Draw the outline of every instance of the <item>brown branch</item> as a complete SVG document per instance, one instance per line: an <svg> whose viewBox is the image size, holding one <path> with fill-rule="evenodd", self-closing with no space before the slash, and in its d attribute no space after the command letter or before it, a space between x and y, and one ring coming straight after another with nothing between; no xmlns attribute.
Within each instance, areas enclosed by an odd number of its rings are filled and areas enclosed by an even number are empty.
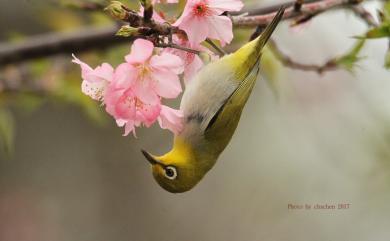
<svg viewBox="0 0 390 241"><path fill-rule="evenodd" d="M301 16L313 15L317 15L326 11L332 10L336 8L341 8L350 7L357 4L356 0L325 0L321 1L317 1L308 3L300 4L300 7L298 11L294 5L286 9L284 14L283 19L288 19L295 18ZM232 16L232 20L235 27L243 27L266 26L271 22L277 11L272 12L254 16Z"/></svg>
<svg viewBox="0 0 390 241"><path fill-rule="evenodd" d="M13 44L0 44L0 65L8 64L52 55L62 53L72 53L94 49L99 49L128 41L130 39L116 37L115 35L117 28L113 26L102 29L87 28L81 31L70 34L51 34L28 38L25 42ZM315 1L309 1L302 4L299 11L294 10L294 1L287 4L290 7L286 9L284 19L289 19L310 14L315 14L341 7L345 7L353 5L356 0L317 0ZM271 21L277 11L283 4L279 4L274 6L255 10L253 11L262 13L255 16L236 15L231 17L235 27L246 27L265 26ZM155 34L168 37L173 33L183 32L176 27L166 23L157 23L152 20L145 21L144 16L140 16L135 12L127 9L126 21L133 27L146 27L152 29L151 34Z"/></svg>
<svg viewBox="0 0 390 241"><path fill-rule="evenodd" d="M208 38L207 37L206 41L208 44L218 52L220 56L223 56L227 54L223 49L216 45L213 41Z"/></svg>
<svg viewBox="0 0 390 241"><path fill-rule="evenodd" d="M52 55L62 53L67 54L80 52L95 49L100 49L109 47L119 43L127 42L130 40L116 36L117 26L110 26L112 27L98 28L86 28L73 33L68 33L60 34L56 33L37 36L28 38L28 41L19 43L6 43L0 44L0 65L18 62L36 58L46 57Z"/></svg>
<svg viewBox="0 0 390 241"><path fill-rule="evenodd" d="M302 7L303 3L304 5L304 0L296 0L295 4L294 5L294 11L298 11L297 12L301 11Z"/></svg>
<svg viewBox="0 0 390 241"><path fill-rule="evenodd" d="M185 51L191 53L195 54L199 54L202 52L193 49L184 47L173 43L159 43L155 45L156 47L163 48L173 48Z"/></svg>
<svg viewBox="0 0 390 241"><path fill-rule="evenodd" d="M360 5L355 5L357 6L353 6L351 9L355 14L357 16L361 18L367 25L371 27L375 27L378 26L378 23L374 18L371 13L367 11L364 7Z"/></svg>
<svg viewBox="0 0 390 241"><path fill-rule="evenodd" d="M336 62L335 58L330 59L323 64L321 65L307 64L303 64L295 61L281 50L274 40L271 39L268 43L268 44L276 58L285 66L294 69L305 71L315 72L319 74L322 74L327 71L331 71L336 70L339 68Z"/></svg>
<svg viewBox="0 0 390 241"><path fill-rule="evenodd" d="M279 47L274 40L271 39L269 42L269 46L277 59L285 66L289 68L294 69L305 71L317 72L318 74L322 74L327 71L331 71L339 69L340 67L337 63L337 58L332 58L327 61L322 65L306 64L300 63L294 60L289 56L284 53ZM349 8L350 9L369 26L377 26L378 24L370 13L362 6L357 4L361 3L363 0L348 0L350 1L345 1ZM309 14L299 16L293 25L298 25L303 23L309 20L322 11L315 11ZM250 41L260 35L264 27L260 24L250 38ZM297 0L294 6L294 11L302 11L302 7L303 1Z"/></svg>

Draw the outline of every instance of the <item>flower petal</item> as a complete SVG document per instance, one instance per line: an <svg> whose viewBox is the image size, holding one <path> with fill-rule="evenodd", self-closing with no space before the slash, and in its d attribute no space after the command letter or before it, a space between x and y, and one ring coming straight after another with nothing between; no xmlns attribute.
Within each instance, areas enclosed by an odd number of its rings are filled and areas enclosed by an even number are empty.
<svg viewBox="0 0 390 241"><path fill-rule="evenodd" d="M94 70L87 64L83 62L79 59L73 54L72 55L73 59L72 62L80 65L82 72L82 77L83 79L87 79L87 74L88 74L92 71Z"/></svg>
<svg viewBox="0 0 390 241"><path fill-rule="evenodd" d="M145 126L149 127L156 121L160 114L161 110L161 104L160 102L155 105L148 105L144 104L140 109L140 113L142 114L143 120L142 120L145 125Z"/></svg>
<svg viewBox="0 0 390 241"><path fill-rule="evenodd" d="M119 127L123 127L127 122L126 120L120 119L116 119L116 122Z"/></svg>
<svg viewBox="0 0 390 241"><path fill-rule="evenodd" d="M131 53L125 57L126 61L131 64L141 64L147 61L151 56L153 52L154 46L152 42L147 40L142 39L138 39L134 41L134 42L131 49Z"/></svg>
<svg viewBox="0 0 390 241"><path fill-rule="evenodd" d="M180 94L182 90L180 82L178 75L170 71L166 70L154 70L152 73L152 77L155 81L156 80L154 88L155 88L156 93L160 96L164 98L175 98Z"/></svg>
<svg viewBox="0 0 390 241"><path fill-rule="evenodd" d="M240 0L210 0L209 3L209 7L216 10L223 12L228 11L240 11L243 7L244 5L242 1Z"/></svg>
<svg viewBox="0 0 390 241"><path fill-rule="evenodd" d="M115 70L113 79L115 87L118 88L126 89L130 87L135 83L137 76L137 69L130 64L126 63L121 63Z"/></svg>
<svg viewBox="0 0 390 241"><path fill-rule="evenodd" d="M180 110L176 110L166 106L162 105L161 110L160 116L158 118L159 125L160 125L162 129L168 129L174 133L175 134L179 134L183 127L182 121L183 115L181 111Z"/></svg>
<svg viewBox="0 0 390 241"><path fill-rule="evenodd" d="M208 18L209 28L209 37L215 39L220 40L222 45L225 45L225 43L230 43L233 38L232 25L232 23L229 17L225 16L213 16Z"/></svg>
<svg viewBox="0 0 390 241"><path fill-rule="evenodd" d="M151 58L150 62L150 66L155 69L164 69L169 71L173 71L176 74L181 74L184 70L183 62L178 56L168 53L165 52L160 55L156 55Z"/></svg>
<svg viewBox="0 0 390 241"><path fill-rule="evenodd" d="M95 100L99 100L99 101L103 99L106 83L104 82L89 82L84 80L82 83L81 88L83 93L88 96Z"/></svg>
<svg viewBox="0 0 390 241"><path fill-rule="evenodd" d="M184 81L186 85L191 81L191 80L203 66L204 65L203 62L198 55L195 55L195 56L193 60L190 64L186 66L184 73Z"/></svg>
<svg viewBox="0 0 390 241"><path fill-rule="evenodd" d="M134 121L130 120L126 122L125 127L125 131L123 135L123 136L127 136L130 132L133 132L133 136L136 138L137 138L135 130L135 125Z"/></svg>
<svg viewBox="0 0 390 241"><path fill-rule="evenodd" d="M113 67L109 64L107 63L103 63L102 65L97 67L94 72L96 76L106 80L110 82L111 81L113 77L114 71Z"/></svg>
<svg viewBox="0 0 390 241"><path fill-rule="evenodd" d="M134 84L133 89L134 92L137 97L143 102L147 104L153 105L157 104L160 100L158 96L154 90L154 86L152 85L152 81L149 79L143 79L145 80L138 81Z"/></svg>
<svg viewBox="0 0 390 241"><path fill-rule="evenodd" d="M178 27L186 32L188 39L192 46L193 45L197 45L202 42L208 37L209 33L209 25L207 19L208 18L202 17L191 16L193 17L184 18Z"/></svg>

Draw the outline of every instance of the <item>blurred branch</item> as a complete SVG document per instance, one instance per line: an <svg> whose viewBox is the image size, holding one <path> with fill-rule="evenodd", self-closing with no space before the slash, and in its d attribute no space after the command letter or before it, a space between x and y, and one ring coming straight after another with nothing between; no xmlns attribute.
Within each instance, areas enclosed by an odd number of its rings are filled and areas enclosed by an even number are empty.
<svg viewBox="0 0 390 241"><path fill-rule="evenodd" d="M95 2L82 2L78 3L64 3L63 5L69 8L76 9L76 10L91 11L99 11L103 10L105 6L103 3Z"/></svg>
<svg viewBox="0 0 390 241"><path fill-rule="evenodd" d="M308 18L317 15L326 11L333 10L337 8L348 8L354 6L356 6L361 3L370 0L332 0L312 1L308 1L308 3L303 3L303 1L298 0L286 5L289 6L284 13L283 19L300 18ZM278 10L274 10L277 6L272 8L273 11L253 16L232 16L232 21L236 27L244 27L265 26L270 23ZM279 7L284 5L282 3Z"/></svg>
<svg viewBox="0 0 390 241"><path fill-rule="evenodd" d="M365 43L365 39L358 39L354 46L348 51L344 55L338 56L331 58L321 65L309 64L305 64L297 62L283 52L279 47L274 40L271 39L268 44L271 50L275 56L283 65L292 69L296 69L298 70L315 72L319 74L323 74L324 72L337 70L338 69L344 69L353 72L355 67L360 59L359 54L363 47Z"/></svg>
<svg viewBox="0 0 390 241"><path fill-rule="evenodd" d="M227 54L224 50L216 45L211 39L207 38L206 41L210 46L218 52L220 56L223 56Z"/></svg>
<svg viewBox="0 0 390 241"><path fill-rule="evenodd" d="M200 54L200 51L199 51L192 49L188 48L172 43L166 43L168 44L162 43L157 43L159 44L155 45L156 47L165 48L173 48L177 49L191 53L196 54Z"/></svg>
<svg viewBox="0 0 390 241"><path fill-rule="evenodd" d="M8 64L63 53L74 53L94 49L99 49L112 46L112 45L130 41L128 38L122 38L115 36L118 28L114 26L99 29L93 28L86 28L80 31L69 34L60 34L56 33L28 38L25 42L10 44L0 44L0 65ZM295 5L295 1L288 3L288 7L285 12L284 19L288 19L305 16L316 15L325 11L332 10L337 8L354 6L363 1L353 0L318 0L316 1L311 1L300 4L299 10ZM146 27L151 29L150 35L158 34L165 36L182 31L168 23L157 23L152 19L145 21L144 17L129 9L125 8L126 14L123 20L127 22L133 27ZM272 19L278 10L284 3L270 7L257 9L252 11L260 14L253 16L248 16L242 15L230 16L235 27L243 27L266 26Z"/></svg>
<svg viewBox="0 0 390 241"><path fill-rule="evenodd" d="M281 50L275 41L271 39L268 43L268 44L276 58L285 66L294 69L296 69L304 71L311 71L320 74L324 73L326 71L330 71L335 70L339 67L336 63L335 58L333 58L327 61L323 64L321 65L307 64L303 64L295 61Z"/></svg>
<svg viewBox="0 0 390 241"><path fill-rule="evenodd" d="M0 44L0 65L18 62L38 58L45 57L56 54L65 53L75 53L88 50L105 48L116 44L125 42L130 40L115 36L117 29L116 25L111 27L99 28L86 28L73 33L56 33L37 36L28 38L26 41L19 43L6 43Z"/></svg>
<svg viewBox="0 0 390 241"><path fill-rule="evenodd" d="M364 42L358 42L357 46L355 46L352 53L348 53L344 56L331 58L322 65L308 64L299 63L283 52L279 47L275 41L271 39L269 42L269 46L272 52L283 65L289 68L294 69L305 71L310 71L322 74L327 71L331 71L336 70L340 68L345 68L350 71L352 71L352 68L356 63L359 59L357 56L364 44ZM373 16L362 6L358 4L364 1L362 0L344 1L347 6L351 10L369 26L372 27L378 26L378 25ZM314 11L308 14L297 17L295 21L292 25L295 26L302 24L310 20L317 14L322 11ZM301 8L305 5L302 0L296 0L291 11L299 12L304 10ZM259 35L260 35L264 27L259 24L254 33L251 35L250 40L255 39ZM331 5L341 1L326 2ZM306 8L307 6L310 4L306 4Z"/></svg>
<svg viewBox="0 0 390 241"><path fill-rule="evenodd" d="M378 22L375 20L371 13L367 11L364 7L360 5L356 5L351 7L352 11L354 12L356 16L360 17L367 25L371 27L375 27L378 26Z"/></svg>

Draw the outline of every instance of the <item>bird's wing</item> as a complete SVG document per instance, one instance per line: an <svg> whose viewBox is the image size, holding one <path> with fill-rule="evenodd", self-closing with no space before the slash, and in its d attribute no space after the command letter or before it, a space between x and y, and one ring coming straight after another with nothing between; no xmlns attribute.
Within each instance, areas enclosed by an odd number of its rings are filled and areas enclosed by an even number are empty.
<svg viewBox="0 0 390 241"><path fill-rule="evenodd" d="M198 134L202 135L211 119L229 97L239 85L235 80L234 73L226 62L227 56L224 57L224 58L215 63L205 66L198 74L187 86L182 99L180 108L184 114L185 123L182 135L191 136L194 134ZM223 76L223 79L217 76Z"/></svg>
<svg viewBox="0 0 390 241"><path fill-rule="evenodd" d="M209 135L213 135L219 131L224 128L229 128L233 123L234 130L241 115L241 113L250 95L255 83L258 76L259 69L259 65L260 57L258 60L248 73L243 77L243 79L232 93L223 102L207 124L205 131L206 138Z"/></svg>
<svg viewBox="0 0 390 241"><path fill-rule="evenodd" d="M234 72L221 62L204 68L211 68L207 71L203 71L191 82L183 96L181 105L181 109L184 113L184 118L185 122L184 129L180 135L188 139L195 140L199 137L205 137L212 136L218 129L226 127L234 127L237 125L230 125L239 117L244 106L250 94L256 80L259 67L259 58L257 62L248 68L248 71L242 72ZM208 73L223 73L222 76L228 76L224 79L216 78ZM214 138L218 138L216 134Z"/></svg>
<svg viewBox="0 0 390 241"><path fill-rule="evenodd" d="M245 46L235 53L238 55L246 55L246 58L241 65L247 65L249 71L245 72L237 73L236 79L238 80L238 86L224 101L207 124L205 131L205 134L215 131L212 129L218 129L235 123L234 128L236 127L241 114L241 112L252 90L257 78L259 70L259 64L261 57L262 50L282 18L284 13L284 7L281 7L271 22L257 39L248 44L249 47L245 48ZM246 52L248 48L250 52Z"/></svg>

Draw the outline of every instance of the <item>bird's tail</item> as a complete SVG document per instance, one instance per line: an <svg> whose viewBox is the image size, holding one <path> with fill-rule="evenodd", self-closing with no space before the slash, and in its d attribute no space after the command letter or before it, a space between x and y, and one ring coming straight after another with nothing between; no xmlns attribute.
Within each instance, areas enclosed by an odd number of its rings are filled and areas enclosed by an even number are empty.
<svg viewBox="0 0 390 241"><path fill-rule="evenodd" d="M256 52L259 51L259 56L261 53L261 51L264 47L270 38L280 21L281 21L285 11L285 7L281 7L271 22L264 30L259 37L258 37L254 40L252 40L256 42Z"/></svg>
<svg viewBox="0 0 390 241"><path fill-rule="evenodd" d="M281 7L271 22L258 37L245 45L238 50L234 55L234 59L242 59L241 65L243 64L247 67L246 69L250 69L254 68L259 61L264 47L279 23L282 19L285 9L284 7ZM241 69L245 69L241 66L237 66ZM245 73L240 73L243 74Z"/></svg>

